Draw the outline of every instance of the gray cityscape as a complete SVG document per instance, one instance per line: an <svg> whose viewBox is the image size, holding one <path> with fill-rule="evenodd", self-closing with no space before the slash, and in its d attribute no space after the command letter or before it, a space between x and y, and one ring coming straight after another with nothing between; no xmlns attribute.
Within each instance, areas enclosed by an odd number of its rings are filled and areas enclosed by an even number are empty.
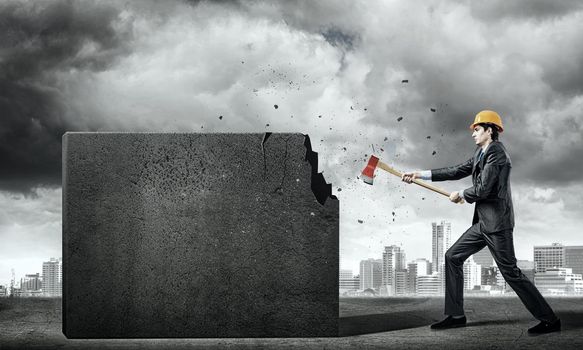
<svg viewBox="0 0 583 350"><path fill-rule="evenodd" d="M38 272L30 274L26 274L17 280L14 269L11 270L12 276L9 286L0 285L0 297L62 297L62 258L49 258L51 259L42 263L42 274Z"/></svg>
<svg viewBox="0 0 583 350"><path fill-rule="evenodd" d="M340 268L339 279L339 292L341 296L430 296L443 295L445 286L444 261L445 252L453 243L451 239L451 223L444 221L440 223L432 223L432 259L418 258L407 262L404 249L397 245L385 246L379 257L368 258L360 261L358 275L349 269ZM543 295L564 296L583 295L583 246L566 246L560 243L533 246L533 260L518 260L517 265L521 270L536 286ZM484 248L469 258L464 265L464 288L466 295L499 296L514 294L513 290L508 286L488 249Z"/></svg>

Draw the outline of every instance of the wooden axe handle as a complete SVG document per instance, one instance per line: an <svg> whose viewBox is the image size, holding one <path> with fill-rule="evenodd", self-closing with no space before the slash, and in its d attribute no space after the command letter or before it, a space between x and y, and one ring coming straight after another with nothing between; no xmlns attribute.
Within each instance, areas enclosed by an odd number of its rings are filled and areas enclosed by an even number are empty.
<svg viewBox="0 0 583 350"><path fill-rule="evenodd" d="M431 185L419 180L415 179L412 182L418 185L433 191L441 194L449 198L450 194L450 193L440 188ZM377 167L378 167L400 178L402 178L402 173L396 170L384 163L380 161L379 160ZM462 200L460 203L464 202L462 198Z"/></svg>

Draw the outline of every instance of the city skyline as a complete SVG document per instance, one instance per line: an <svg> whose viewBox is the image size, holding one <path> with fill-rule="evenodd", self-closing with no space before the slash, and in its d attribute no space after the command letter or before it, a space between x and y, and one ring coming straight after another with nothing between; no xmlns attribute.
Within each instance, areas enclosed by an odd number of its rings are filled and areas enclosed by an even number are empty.
<svg viewBox="0 0 583 350"><path fill-rule="evenodd" d="M30 272L23 274L19 274L15 268L11 268L11 279L6 283L0 283L0 286L4 288L9 295L13 292L12 288L18 292L19 296L31 296L60 297L62 294L62 258L52 257L43 261L39 269L34 272ZM21 292L25 292L24 294L20 294Z"/></svg>
<svg viewBox="0 0 583 350"><path fill-rule="evenodd" d="M382 253L382 260L369 257L360 262L360 274L354 275L353 270L341 268L339 277L340 281L340 287L339 291L341 295L352 295L356 292L370 296L443 295L444 273L433 267L434 263L430 262L427 258L419 258L406 262L406 269L399 263L407 252L396 245L384 246ZM560 243L555 242L548 245L538 246L533 246L533 261L525 260L517 260L517 265L529 279L547 295L583 295L583 246L566 246ZM467 258L464 264L464 290L483 295L495 295L513 292L504 279L495 263L489 254L478 254L479 252ZM447 234L447 222L442 221L440 226L432 222L432 230L434 238L432 254L432 261L439 264L439 260L435 256L440 246L447 247ZM362 274L373 263L378 263L383 273L378 278L379 287L373 287L374 281L370 281L372 274ZM486 263L482 266L474 261L474 257ZM367 279L369 285L365 286L363 278Z"/></svg>

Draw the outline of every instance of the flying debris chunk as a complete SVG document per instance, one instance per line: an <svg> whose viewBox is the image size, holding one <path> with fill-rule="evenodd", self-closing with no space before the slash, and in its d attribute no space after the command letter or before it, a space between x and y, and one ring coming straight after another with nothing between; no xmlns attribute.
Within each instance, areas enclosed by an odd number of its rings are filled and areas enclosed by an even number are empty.
<svg viewBox="0 0 583 350"><path fill-rule="evenodd" d="M430 139L431 139L431 136L428 136L425 138Z"/></svg>
<svg viewBox="0 0 583 350"><path fill-rule="evenodd" d="M436 153L435 149L432 153L432 155L435 155Z"/></svg>
<svg viewBox="0 0 583 350"><path fill-rule="evenodd" d="M271 125L268 123L264 126L269 127Z"/></svg>
<svg viewBox="0 0 583 350"><path fill-rule="evenodd" d="M436 109L434 108L430 108L431 113L432 112L436 112Z"/></svg>
<svg viewBox="0 0 583 350"><path fill-rule="evenodd" d="M222 120L223 116L221 116L223 115L219 116L219 120Z"/></svg>
<svg viewBox="0 0 583 350"><path fill-rule="evenodd" d="M359 219L358 222L358 223L362 224L363 222L364 221Z"/></svg>
<svg viewBox="0 0 583 350"><path fill-rule="evenodd" d="M386 137L385 136L384 141L387 141L389 139Z"/></svg>
<svg viewBox="0 0 583 350"><path fill-rule="evenodd" d="M353 106L350 106L350 109L353 110Z"/></svg>
<svg viewBox="0 0 583 350"><path fill-rule="evenodd" d="M397 120L399 122L404 118L402 117L398 117Z"/></svg>
<svg viewBox="0 0 583 350"><path fill-rule="evenodd" d="M278 109L278 105L276 103L274 106L275 109Z"/></svg>
<svg viewBox="0 0 583 350"><path fill-rule="evenodd" d="M393 210L392 215L393 216L395 216L395 212Z"/></svg>
<svg viewBox="0 0 583 350"><path fill-rule="evenodd" d="M407 79L405 79L400 82L404 83L408 83L410 81Z"/></svg>
<svg viewBox="0 0 583 350"><path fill-rule="evenodd" d="M322 118L322 115L319 115L318 118Z"/></svg>
<svg viewBox="0 0 583 350"><path fill-rule="evenodd" d="M343 150L346 151L348 149L345 147L343 147Z"/></svg>
<svg viewBox="0 0 583 350"><path fill-rule="evenodd" d="M340 188L338 188L337 191L339 191L339 192L343 190Z"/></svg>

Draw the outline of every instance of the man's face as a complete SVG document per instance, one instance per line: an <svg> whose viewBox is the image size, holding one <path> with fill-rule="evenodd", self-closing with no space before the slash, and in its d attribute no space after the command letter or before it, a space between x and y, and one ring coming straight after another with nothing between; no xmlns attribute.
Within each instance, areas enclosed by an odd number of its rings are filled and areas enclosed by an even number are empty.
<svg viewBox="0 0 583 350"><path fill-rule="evenodd" d="M484 146L487 142L491 141L491 135L492 131L489 127L486 131L482 125L478 125L474 127L474 132L473 130L472 136L478 146Z"/></svg>

